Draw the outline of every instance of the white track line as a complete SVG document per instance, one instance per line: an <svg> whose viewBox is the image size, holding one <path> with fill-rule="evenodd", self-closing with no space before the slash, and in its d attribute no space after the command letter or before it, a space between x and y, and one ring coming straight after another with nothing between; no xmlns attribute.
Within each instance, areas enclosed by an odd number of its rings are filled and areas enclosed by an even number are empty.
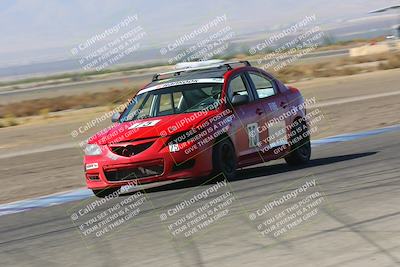
<svg viewBox="0 0 400 267"><path fill-rule="evenodd" d="M344 98L328 101L324 101L319 103L315 105L310 106L310 108L324 107L336 105L349 103L367 100L384 97L392 96L396 95L400 95L400 91L396 91L392 92L389 92L377 94L373 94L369 95L352 97Z"/></svg>
<svg viewBox="0 0 400 267"><path fill-rule="evenodd" d="M79 188L77 189L53 194L14 202L0 205L0 216L27 211L36 208L43 208L75 201L86 199L93 196L91 190L84 188ZM387 132L400 131L400 124L368 131L345 134L330 137L318 140L312 141L312 146L317 146L335 143L355 140ZM132 188L132 191L141 190L182 181L181 180L158 182L150 184L139 186ZM131 191L130 189L125 192Z"/></svg>

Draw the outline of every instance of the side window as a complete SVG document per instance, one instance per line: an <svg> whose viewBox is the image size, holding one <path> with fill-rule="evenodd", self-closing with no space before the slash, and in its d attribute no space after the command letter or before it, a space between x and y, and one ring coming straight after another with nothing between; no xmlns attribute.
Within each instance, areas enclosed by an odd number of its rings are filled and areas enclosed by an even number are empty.
<svg viewBox="0 0 400 267"><path fill-rule="evenodd" d="M248 91L241 75L239 75L230 81L228 95L230 100L232 100L233 96L238 95L246 95L250 97Z"/></svg>
<svg viewBox="0 0 400 267"><path fill-rule="evenodd" d="M148 118L146 117L152 116L152 106L154 105L155 99L154 95L150 95L146 102L145 102L143 107L139 110L137 117L139 119Z"/></svg>
<svg viewBox="0 0 400 267"><path fill-rule="evenodd" d="M172 96L169 92L168 94L161 94L160 97L159 111L158 111L157 115L169 115L174 113L172 101Z"/></svg>
<svg viewBox="0 0 400 267"><path fill-rule="evenodd" d="M249 73L249 75L254 84L255 88L259 98L266 98L272 96L276 94L272 83L270 80L260 75L252 73Z"/></svg>
<svg viewBox="0 0 400 267"><path fill-rule="evenodd" d="M178 113L181 112L183 112L187 107L187 106L184 99L182 92L174 92L173 95L174 106Z"/></svg>

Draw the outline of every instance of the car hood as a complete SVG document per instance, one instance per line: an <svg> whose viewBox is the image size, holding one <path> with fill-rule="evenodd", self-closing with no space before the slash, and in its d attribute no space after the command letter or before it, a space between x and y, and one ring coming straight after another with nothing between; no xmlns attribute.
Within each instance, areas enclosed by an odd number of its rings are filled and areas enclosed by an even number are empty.
<svg viewBox="0 0 400 267"><path fill-rule="evenodd" d="M196 112L192 113L176 114L167 116L157 117L121 123L116 123L105 129L97 133L88 140L88 143L93 144L105 145L106 144L124 142L134 140L152 138L163 136L167 136L192 129L208 118L218 113L217 111L213 110L212 111Z"/></svg>

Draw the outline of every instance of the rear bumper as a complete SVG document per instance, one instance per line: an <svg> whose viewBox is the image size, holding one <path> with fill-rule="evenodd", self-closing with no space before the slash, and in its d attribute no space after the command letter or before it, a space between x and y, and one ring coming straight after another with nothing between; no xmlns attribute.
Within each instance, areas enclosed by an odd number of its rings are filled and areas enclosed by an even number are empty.
<svg viewBox="0 0 400 267"><path fill-rule="evenodd" d="M212 146L208 146L201 149L191 150L182 149L176 152L170 152L168 146L166 146L166 138L159 138L152 146L137 155L129 157L124 157L113 153L111 149L107 146L102 147L103 155L95 156L85 156L84 160L86 184L89 189L101 189L115 187L119 187L132 184L142 184L162 181L193 178L205 176L210 174L212 170ZM90 166L89 170L85 166Z"/></svg>

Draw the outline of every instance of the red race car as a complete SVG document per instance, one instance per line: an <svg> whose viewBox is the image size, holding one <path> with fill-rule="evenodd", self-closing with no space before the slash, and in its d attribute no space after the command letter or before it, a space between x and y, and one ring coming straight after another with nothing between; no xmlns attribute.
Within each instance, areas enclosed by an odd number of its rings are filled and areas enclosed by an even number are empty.
<svg viewBox="0 0 400 267"><path fill-rule="evenodd" d="M284 157L288 164L304 164L310 159L311 149L306 111L303 98L298 89L286 86L267 72L251 66L248 61L232 62L211 62L182 63L176 71L154 75L152 82L139 91L129 103L123 112L114 114L112 120L115 124L91 137L86 145L84 161L87 186L96 196L104 197L119 190L122 186L188 178L202 177L215 174L223 175L228 180L233 178L238 168Z"/></svg>

